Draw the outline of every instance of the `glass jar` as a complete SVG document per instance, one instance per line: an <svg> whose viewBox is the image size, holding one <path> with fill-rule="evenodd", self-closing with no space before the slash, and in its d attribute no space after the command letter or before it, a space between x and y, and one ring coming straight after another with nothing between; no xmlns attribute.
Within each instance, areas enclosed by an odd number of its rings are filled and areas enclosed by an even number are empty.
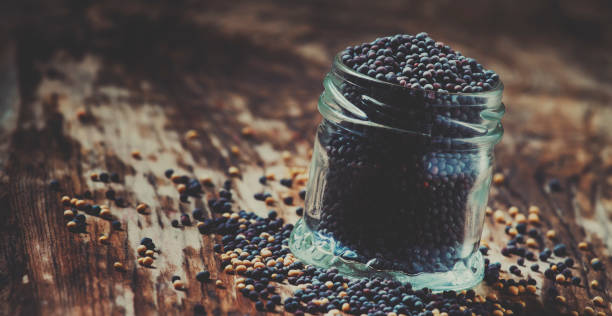
<svg viewBox="0 0 612 316"><path fill-rule="evenodd" d="M323 118L317 130L306 197L305 215L295 226L289 245L294 254L305 263L327 268L333 267L350 276L381 276L412 283L415 288L426 287L436 290L457 290L473 287L483 279L484 261L478 249L484 221L493 164L493 147L501 138L503 130L500 120L506 109L501 101L503 86L501 82L491 91L475 93L444 93L406 88L365 76L344 65L337 55L324 82L324 91L317 106Z"/></svg>

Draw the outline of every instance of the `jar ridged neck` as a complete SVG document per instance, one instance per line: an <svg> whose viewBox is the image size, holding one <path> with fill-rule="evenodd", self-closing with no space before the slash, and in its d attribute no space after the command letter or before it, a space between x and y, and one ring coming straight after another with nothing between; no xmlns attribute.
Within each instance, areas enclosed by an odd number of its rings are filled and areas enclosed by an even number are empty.
<svg viewBox="0 0 612 316"><path fill-rule="evenodd" d="M338 124L387 129L401 133L409 133L443 141L450 139L456 143L489 146L499 141L503 133L501 119L506 110L501 100L504 85L500 82L493 90L476 93L452 93L429 91L408 88L375 79L355 71L341 62L339 54L334 59L331 71L326 76L323 83L325 89L319 100L318 109L325 119Z"/></svg>

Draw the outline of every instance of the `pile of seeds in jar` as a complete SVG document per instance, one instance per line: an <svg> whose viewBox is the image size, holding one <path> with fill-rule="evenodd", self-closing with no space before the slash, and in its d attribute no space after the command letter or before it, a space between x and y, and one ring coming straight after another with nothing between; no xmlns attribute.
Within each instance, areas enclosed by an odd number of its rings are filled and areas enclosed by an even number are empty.
<svg viewBox="0 0 612 316"><path fill-rule="evenodd" d="M469 127L482 123L481 113L487 105L487 99L467 94L449 95L448 92L486 92L500 86L499 76L492 71L484 69L476 60L464 56L443 43L434 41L425 32L415 35L398 35L376 39L372 42L349 47L339 54L342 63L365 76L384 81L383 84L357 77L349 79L339 87L345 98L367 115L369 121L411 132L407 133L365 125L346 123L337 125L323 123L317 138L327 160L326 184L317 210L307 210L306 222L311 229L339 241L342 256L346 259L358 261L378 270L397 270L411 274L449 271L465 258L461 249L472 248L474 244L465 244L466 216L472 212L471 193L479 190L489 169L481 162L490 160L492 146L476 146L463 140L485 135L486 131ZM308 217L309 212L320 214L320 218Z"/></svg>

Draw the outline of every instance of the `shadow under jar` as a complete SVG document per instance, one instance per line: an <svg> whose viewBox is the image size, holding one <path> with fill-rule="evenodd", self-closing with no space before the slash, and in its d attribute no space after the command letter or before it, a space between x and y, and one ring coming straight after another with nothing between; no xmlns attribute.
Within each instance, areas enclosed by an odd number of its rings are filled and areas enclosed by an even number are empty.
<svg viewBox="0 0 612 316"><path fill-rule="evenodd" d="M319 100L318 108L323 117L317 131L306 197L306 212L293 231L289 245L294 254L305 263L327 268L335 267L345 274L366 277L382 276L410 283L417 288L426 287L436 290L458 290L473 287L483 279L484 261L478 249L491 180L494 146L501 138L503 131L500 121L506 109L501 101L503 86L500 81L491 91L475 93L446 93L408 88L378 80L359 73L344 65L338 55L324 81L325 90Z"/></svg>

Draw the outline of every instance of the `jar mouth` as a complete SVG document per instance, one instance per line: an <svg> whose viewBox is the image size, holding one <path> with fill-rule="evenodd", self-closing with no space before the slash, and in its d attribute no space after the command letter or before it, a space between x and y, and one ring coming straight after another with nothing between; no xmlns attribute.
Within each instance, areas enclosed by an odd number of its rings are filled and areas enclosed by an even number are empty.
<svg viewBox="0 0 612 316"><path fill-rule="evenodd" d="M331 71L327 74L323 82L325 90L319 99L318 108L324 118L339 125L347 124L380 128L400 133L405 133L428 138L433 142L461 144L471 147L490 146L500 141L503 132L501 119L505 112L505 107L501 100L504 84L500 81L492 90L472 93L461 93L439 92L421 89L415 89L379 80L359 73L341 62L341 54L337 54L334 58ZM422 127L435 120L439 123L470 131L470 133L441 135L436 133L435 127ZM439 114L448 111L464 110L470 111L478 116L476 120L468 120ZM358 106L347 97L346 90L358 89ZM422 123L417 120L421 116L425 117L423 126L409 125L415 122ZM392 95L393 102L385 102L386 93ZM408 124L402 124L402 115L409 117ZM386 118L391 119L395 124L389 124ZM402 100L408 100L405 105ZM432 115L432 111L438 114Z"/></svg>
<svg viewBox="0 0 612 316"><path fill-rule="evenodd" d="M341 59L342 53L342 52L336 54L333 60L332 68L332 72L336 73L348 79L353 78L356 82L365 83L382 88L386 87L389 89L397 89L409 91L417 91L421 92L423 91L427 92L428 90L405 87L395 83L386 82L366 75L359 72L344 64ZM499 96L500 101L504 87L503 83L500 79L497 84L493 88L493 89L481 92L472 92L468 93L458 92L440 92L430 91L440 95L448 95L452 96L454 95L468 97L470 96L475 97L496 98Z"/></svg>

